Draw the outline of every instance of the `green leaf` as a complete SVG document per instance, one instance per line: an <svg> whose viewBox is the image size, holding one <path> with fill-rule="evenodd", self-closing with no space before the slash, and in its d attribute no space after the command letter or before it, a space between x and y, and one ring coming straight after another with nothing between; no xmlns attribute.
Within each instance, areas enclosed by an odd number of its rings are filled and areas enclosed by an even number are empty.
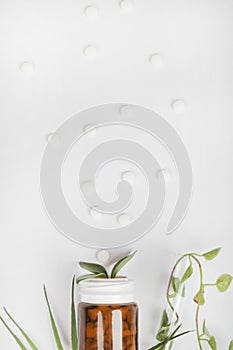
<svg viewBox="0 0 233 350"><path fill-rule="evenodd" d="M157 349L160 350L165 350L166 348L167 343L165 344L160 345Z"/></svg>
<svg viewBox="0 0 233 350"><path fill-rule="evenodd" d="M160 327L164 327L168 325L169 325L169 321L168 316L166 310L164 310L162 316L161 320Z"/></svg>
<svg viewBox="0 0 233 350"><path fill-rule="evenodd" d="M231 275L227 274L224 274L222 275L217 279L216 286L220 292L225 292L229 287L232 281L233 277Z"/></svg>
<svg viewBox="0 0 233 350"><path fill-rule="evenodd" d="M212 337L208 340L209 346L210 344L211 349L216 350L217 350L217 346L216 341L214 336L210 336Z"/></svg>
<svg viewBox="0 0 233 350"><path fill-rule="evenodd" d="M170 326L168 316L166 310L163 310L162 317L160 323L160 327L156 335L156 339L159 341L162 341L167 338L170 328Z"/></svg>
<svg viewBox="0 0 233 350"><path fill-rule="evenodd" d="M102 273L98 274L90 274L80 275L76 280L76 282L77 284L84 280L94 278L106 278L106 275Z"/></svg>
<svg viewBox="0 0 233 350"><path fill-rule="evenodd" d="M201 306L202 305L206 304L205 303L204 294L204 289L200 289L196 294L194 297L194 302Z"/></svg>
<svg viewBox="0 0 233 350"><path fill-rule="evenodd" d="M111 272L111 278L115 278L120 270L133 258L137 251L135 251L129 255L126 256L119 260L114 266Z"/></svg>
<svg viewBox="0 0 233 350"><path fill-rule="evenodd" d="M180 295L184 298L186 294L185 284L182 289L182 294Z"/></svg>
<svg viewBox="0 0 233 350"><path fill-rule="evenodd" d="M209 331L206 326L206 322L204 319L202 329L203 334L207 335L210 339L211 335Z"/></svg>
<svg viewBox="0 0 233 350"><path fill-rule="evenodd" d="M160 328L156 336L156 338L158 341L162 341L165 340L168 336L170 328L169 324L168 326L164 326Z"/></svg>
<svg viewBox="0 0 233 350"><path fill-rule="evenodd" d="M213 260L219 253L221 249L222 248L218 248L216 249L215 249L201 255L207 260Z"/></svg>
<svg viewBox="0 0 233 350"><path fill-rule="evenodd" d="M171 340L169 346L168 350L171 350L173 346L174 342L175 341Z"/></svg>
<svg viewBox="0 0 233 350"><path fill-rule="evenodd" d="M173 275L172 280L172 286L175 293L178 293L180 286L181 283L179 278L178 277L174 277Z"/></svg>
<svg viewBox="0 0 233 350"><path fill-rule="evenodd" d="M72 350L77 350L78 346L77 333L77 326L76 315L74 299L74 291L75 281L75 277L74 275L72 282L71 299L71 336Z"/></svg>
<svg viewBox="0 0 233 350"><path fill-rule="evenodd" d="M171 294L168 295L168 296L170 299L175 298L177 294L175 293Z"/></svg>
<svg viewBox="0 0 233 350"><path fill-rule="evenodd" d="M191 264L189 266L184 273L184 274L181 280L181 283L183 283L190 278L193 273L193 268Z"/></svg>
<svg viewBox="0 0 233 350"><path fill-rule="evenodd" d="M21 350L28 350L18 337L13 332L8 325L0 315L0 319L1 321L12 336L15 340L19 346Z"/></svg>
<svg viewBox="0 0 233 350"><path fill-rule="evenodd" d="M5 307L4 310L7 315L15 325L21 333L26 340L32 350L38 350L37 346L35 345L31 339L19 325L13 318L6 309Z"/></svg>
<svg viewBox="0 0 233 350"><path fill-rule="evenodd" d="M173 337L177 331L178 331L181 326L180 324L168 337L168 333L169 331L170 325L168 325L168 319L166 322L166 317L162 317L160 328L159 332L157 334L156 339L162 343L160 344L163 344L165 340L166 342L165 347L168 341L169 342L171 337ZM168 332L163 334L162 331L164 329L165 329L167 328ZM167 312L164 309L165 313ZM162 323L163 321L163 325L162 327ZM167 323L167 327L166 326ZM164 316L164 313L163 314Z"/></svg>
<svg viewBox="0 0 233 350"><path fill-rule="evenodd" d="M232 340L229 345L229 346L228 350L233 350L233 340Z"/></svg>
<svg viewBox="0 0 233 350"><path fill-rule="evenodd" d="M57 347L58 350L64 350L61 342L57 327L53 316L51 308L49 302L45 286L44 287L44 293L48 309L50 318L50 321L54 337Z"/></svg>
<svg viewBox="0 0 233 350"><path fill-rule="evenodd" d="M85 262L79 262L80 267L94 274L104 274L108 279L108 274L104 266L100 265L100 264Z"/></svg>

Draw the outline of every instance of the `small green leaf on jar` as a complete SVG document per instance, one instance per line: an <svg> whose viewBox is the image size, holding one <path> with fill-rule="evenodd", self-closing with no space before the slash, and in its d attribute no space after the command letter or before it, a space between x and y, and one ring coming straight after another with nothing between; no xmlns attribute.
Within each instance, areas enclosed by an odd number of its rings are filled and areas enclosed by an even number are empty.
<svg viewBox="0 0 233 350"><path fill-rule="evenodd" d="M218 248L216 249L215 249L201 255L207 260L213 260L219 253L221 249L222 248Z"/></svg>
<svg viewBox="0 0 233 350"><path fill-rule="evenodd" d="M230 342L228 350L233 350L233 340L230 341L232 342Z"/></svg>
<svg viewBox="0 0 233 350"><path fill-rule="evenodd" d="M115 278L120 270L132 259L133 259L133 258L137 251L134 251L134 252L124 257L117 262L114 266L111 273L111 278Z"/></svg>
<svg viewBox="0 0 233 350"><path fill-rule="evenodd" d="M76 282L78 284L82 281L87 279L98 278L106 278L106 275L102 273L98 274L89 274L81 275L77 277Z"/></svg>
<svg viewBox="0 0 233 350"><path fill-rule="evenodd" d="M100 264L85 262L79 262L80 267L81 267L86 270L90 272L95 274L99 274L101 273L105 274L106 278L108 278L108 274L104 266L100 265Z"/></svg>
<svg viewBox="0 0 233 350"><path fill-rule="evenodd" d="M232 281L233 277L231 275L227 274L223 274L217 279L216 286L220 292L225 292L229 287Z"/></svg>

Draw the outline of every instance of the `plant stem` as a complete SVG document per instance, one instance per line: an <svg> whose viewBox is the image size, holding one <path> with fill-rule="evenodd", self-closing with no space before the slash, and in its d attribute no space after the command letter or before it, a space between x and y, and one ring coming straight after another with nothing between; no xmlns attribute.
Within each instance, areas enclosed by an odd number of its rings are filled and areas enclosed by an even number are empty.
<svg viewBox="0 0 233 350"><path fill-rule="evenodd" d="M195 316L196 332L197 339L199 347L200 350L203 350L201 342L201 336L199 330L199 313L200 307L199 303L198 303ZM200 261L195 257L197 256L192 255L192 257L196 262L198 264L200 280L200 290L202 289L204 285L203 284L203 276L202 267Z"/></svg>
<svg viewBox="0 0 233 350"><path fill-rule="evenodd" d="M175 271L180 263L183 259L190 256L190 254L189 253L181 256L177 261L173 267L172 271L171 272L168 284L166 295L167 302L170 308L175 315L176 317L176 324L179 320L179 315L176 310L175 310L173 305L171 301L170 300L170 295L169 293L174 275Z"/></svg>

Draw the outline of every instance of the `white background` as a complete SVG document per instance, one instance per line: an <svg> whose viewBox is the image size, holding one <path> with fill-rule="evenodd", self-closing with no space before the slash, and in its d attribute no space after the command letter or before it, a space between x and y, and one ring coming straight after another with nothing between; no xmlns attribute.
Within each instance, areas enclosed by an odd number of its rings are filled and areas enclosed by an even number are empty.
<svg viewBox="0 0 233 350"><path fill-rule="evenodd" d="M186 219L173 235L167 237L164 232L166 217L162 218L156 227L146 236L132 246L111 253L112 257L119 256L135 248L140 250L134 262L124 271L137 281L137 297L140 305L141 333L141 350L154 344L154 335L164 303L164 294L171 266L177 254L189 251L202 252L218 246L224 247L217 261L205 263L207 283L213 281L222 272L233 273L232 243L233 173L232 159L233 67L233 2L228 0L135 0L131 6L119 6L118 0L91 0L25 1L8 0L0 2L0 110L1 114L0 143L1 170L0 175L0 305L6 306L36 341L41 349L55 349L50 330L41 285L46 284L58 322L64 335L65 343L69 337L69 300L71 279L74 273L81 273L76 263L80 260L95 260L96 251L76 245L61 235L50 222L43 208L40 193L39 173L41 160L46 143L46 136L72 115L91 106L111 102L132 103L147 107L162 115L180 134L190 155L194 176L194 190L192 202ZM217 336L220 349L226 349L232 335L233 289L223 295L211 289L206 295L208 302L203 309L210 331ZM0 330L0 349L18 349L16 345L1 325ZM176 343L175 349L198 349L193 334ZM192 319L193 306L191 300L184 309L185 328L193 328ZM89 44L97 48L97 56L92 60L82 52ZM178 98L186 104L183 113L177 113L172 107L172 102ZM87 17L83 11L91 4L98 8L97 18ZM153 53L161 54L161 65L152 65L149 60ZM22 62L32 63L22 66Z"/></svg>

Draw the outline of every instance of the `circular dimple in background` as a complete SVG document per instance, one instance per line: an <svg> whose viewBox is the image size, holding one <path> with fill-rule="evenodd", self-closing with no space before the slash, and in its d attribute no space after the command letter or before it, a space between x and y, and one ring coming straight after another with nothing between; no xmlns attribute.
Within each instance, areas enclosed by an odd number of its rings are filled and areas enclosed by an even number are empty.
<svg viewBox="0 0 233 350"><path fill-rule="evenodd" d="M85 56L89 61L93 61L97 58L98 52L97 48L95 46L89 45L84 48L83 52Z"/></svg>
<svg viewBox="0 0 233 350"><path fill-rule="evenodd" d="M102 250L98 250L96 254L96 256L99 261L100 262L105 264L109 262L110 258L110 254L108 250L100 249Z"/></svg>
<svg viewBox="0 0 233 350"><path fill-rule="evenodd" d="M93 210L108 214L117 213L121 215L128 215L129 221L124 216L122 221L123 225L111 230L106 230L88 225L75 216L65 200L61 184L61 171L63 163L73 144L82 136L91 132L93 128L98 128L104 125L123 125L136 127L153 136L164 146L176 166L180 182L179 194L174 210L168 223L167 232L171 233L176 229L183 219L190 200L192 187L192 174L190 161L183 143L174 129L165 120L155 113L142 107L131 105L109 104L92 108L76 115L65 122L61 127L56 130L55 134L59 136L61 141L57 147L52 147L53 136L49 141L44 153L41 168L41 183L42 195L48 215L57 228L66 236L76 242L87 246L105 248L119 247L133 242L141 237L151 229L158 220L164 208L165 198L165 186L164 175L159 181L155 181L155 175L161 168L155 156L142 146L135 142L121 139L106 142L98 146L89 153L83 161L79 174L80 188L85 201ZM103 163L113 160L117 158L124 158L132 161L142 168L146 175L149 188L149 194L147 204L140 217L131 222L126 209L132 197L132 183L123 177L117 186L118 199L111 203L107 203L100 198L95 188L95 174ZM87 125L91 126L90 130L85 129Z"/></svg>
<svg viewBox="0 0 233 350"><path fill-rule="evenodd" d="M22 73L26 76L32 76L35 71L35 66L33 62L29 61L25 61L20 64L20 69L21 73Z"/></svg>
<svg viewBox="0 0 233 350"><path fill-rule="evenodd" d="M84 9L84 13L88 19L93 20L95 20L98 16L98 12L99 12L97 7L93 6L88 6Z"/></svg>
<svg viewBox="0 0 233 350"><path fill-rule="evenodd" d="M158 69L162 66L163 62L163 58L161 54L159 53L154 53L156 54L152 54L149 59L150 62L153 67L153 68Z"/></svg>

